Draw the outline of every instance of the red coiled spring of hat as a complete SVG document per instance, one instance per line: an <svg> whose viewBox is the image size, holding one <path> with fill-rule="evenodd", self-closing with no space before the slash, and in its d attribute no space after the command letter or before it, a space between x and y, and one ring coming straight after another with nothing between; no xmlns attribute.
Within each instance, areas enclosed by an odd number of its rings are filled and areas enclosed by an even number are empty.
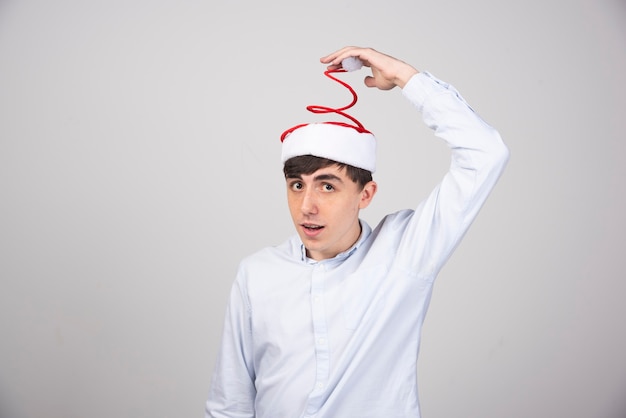
<svg viewBox="0 0 626 418"><path fill-rule="evenodd" d="M318 105L310 105L305 108L311 112L317 114L336 113L350 120L353 124L344 122L330 121L321 123L332 124L352 128L361 133L370 133L356 118L344 112L356 104L358 97L353 88L345 82L331 75L333 73L341 73L356 70L362 67L362 63L357 57L350 57L341 62L343 68L325 71L324 75L346 87L352 95L353 99L348 105L340 108L334 108ZM280 138L281 142L292 132L297 129L309 125L307 123L294 126L283 132Z"/></svg>

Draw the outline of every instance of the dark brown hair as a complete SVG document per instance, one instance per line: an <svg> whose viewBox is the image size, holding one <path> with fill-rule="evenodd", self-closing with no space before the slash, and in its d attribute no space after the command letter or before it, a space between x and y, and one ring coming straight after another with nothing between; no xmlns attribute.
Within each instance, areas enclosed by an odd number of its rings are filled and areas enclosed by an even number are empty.
<svg viewBox="0 0 626 418"><path fill-rule="evenodd" d="M372 174L370 171L332 160L311 155L304 155L290 158L284 164L283 171L286 178L291 178L311 174L320 169L334 165L336 165L341 169L345 169L346 175L362 189L368 182L372 181Z"/></svg>

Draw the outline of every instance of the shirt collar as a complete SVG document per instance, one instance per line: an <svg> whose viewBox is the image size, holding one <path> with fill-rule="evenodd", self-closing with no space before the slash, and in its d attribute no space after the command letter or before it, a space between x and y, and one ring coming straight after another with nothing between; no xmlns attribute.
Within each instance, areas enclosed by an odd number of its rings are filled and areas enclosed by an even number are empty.
<svg viewBox="0 0 626 418"><path fill-rule="evenodd" d="M320 262L332 262L330 261L338 262L342 261L346 259L354 253L369 236L372 231L370 226L363 220L359 219L361 227L361 233L356 243L351 247L345 251L338 254L333 258L325 260L319 261L311 259L306 256L306 249L303 243L300 240L300 249L301 261L302 261L308 264L316 264Z"/></svg>

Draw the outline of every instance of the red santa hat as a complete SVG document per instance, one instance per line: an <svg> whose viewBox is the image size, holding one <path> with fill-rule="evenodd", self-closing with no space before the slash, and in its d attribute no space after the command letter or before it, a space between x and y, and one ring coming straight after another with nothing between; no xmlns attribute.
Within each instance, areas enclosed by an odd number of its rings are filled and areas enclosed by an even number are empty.
<svg viewBox="0 0 626 418"><path fill-rule="evenodd" d="M358 98L353 88L346 83L334 77L330 74L357 70L361 68L362 63L357 57L351 57L342 61L342 69L328 70L323 74L344 86L352 93L353 99L351 103L341 108L331 108L323 106L311 105L306 109L314 113L336 113L348 119L353 123L331 121L297 125L285 131L281 136L282 148L281 160L283 163L289 159L297 156L310 155L329 159L373 172L376 170L376 140L373 134L366 130L358 120L343 112L356 104Z"/></svg>

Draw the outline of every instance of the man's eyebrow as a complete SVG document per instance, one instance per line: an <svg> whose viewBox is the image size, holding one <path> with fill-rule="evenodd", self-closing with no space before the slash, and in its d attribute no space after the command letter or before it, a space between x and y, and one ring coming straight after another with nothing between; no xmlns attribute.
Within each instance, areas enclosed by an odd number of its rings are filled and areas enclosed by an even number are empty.
<svg viewBox="0 0 626 418"><path fill-rule="evenodd" d="M343 180L339 177L333 174L321 174L319 175L314 177L314 181L328 181L330 180L338 182L343 183Z"/></svg>
<svg viewBox="0 0 626 418"><path fill-rule="evenodd" d="M319 174L313 178L313 181L335 181L343 184L343 180L339 177L333 174ZM287 179L293 179L302 180L302 176L299 174L293 174L289 173L284 177Z"/></svg>

